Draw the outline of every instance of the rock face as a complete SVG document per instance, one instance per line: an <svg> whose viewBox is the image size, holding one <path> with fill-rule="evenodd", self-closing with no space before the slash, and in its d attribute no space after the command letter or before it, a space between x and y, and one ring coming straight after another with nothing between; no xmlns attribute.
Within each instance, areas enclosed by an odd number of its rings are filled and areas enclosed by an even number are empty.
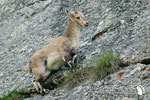
<svg viewBox="0 0 150 100"><path fill-rule="evenodd" d="M64 32L67 24L67 17L65 14L65 8L78 11L78 10L82 11L89 22L89 28L81 30L80 47L77 52L80 58L84 58L85 63L89 60L91 60L91 55L99 55L103 52L107 50L111 50L115 53L120 54L121 58L127 61L132 62L138 62L143 64L138 64L132 65L124 69L130 75L124 77L120 82L116 79L112 77L112 85L107 88L112 89L118 87L117 91L121 91L141 84L149 88L150 84L148 79L139 81L139 77L143 70L136 73L132 71L136 67L146 68L150 66L150 13L149 11L150 7L150 1L148 0L95 0L30 0L1 0L0 5L0 58L0 71L0 96L9 91L24 87L30 84L33 78L33 76L25 72L24 71L29 60L33 53L34 53L45 45ZM92 84L89 83L76 88L70 92L62 92L56 89L46 96L45 95L45 99L51 98L52 99L79 99L84 99L86 100L92 98L104 98L106 94L103 95L99 94L101 90L105 90L105 88L98 84L102 82L97 82ZM126 99L127 95L121 95L119 96L112 94L110 94L115 96L113 97L109 95L105 98L120 100L121 97ZM97 34L102 32L103 36L91 42L92 37ZM42 97L39 96L34 98L41 100ZM149 100L148 94L145 98L144 96L145 100ZM133 100L137 97L137 95L133 95ZM137 76L136 80L133 79ZM135 85L129 85L133 83ZM92 85L96 88L91 87ZM95 93L97 97L94 96ZM56 93L56 95L52 94ZM132 99L132 95L130 98Z"/></svg>

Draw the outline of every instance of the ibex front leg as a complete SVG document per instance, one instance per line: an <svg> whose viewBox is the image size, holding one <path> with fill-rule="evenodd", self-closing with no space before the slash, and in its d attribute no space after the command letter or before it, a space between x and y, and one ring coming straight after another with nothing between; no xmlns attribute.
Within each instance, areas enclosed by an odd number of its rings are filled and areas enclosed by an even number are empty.
<svg viewBox="0 0 150 100"><path fill-rule="evenodd" d="M68 63L68 65L73 69L71 70L75 71L75 67L76 67L74 62L77 56L78 55L74 55L73 57L69 54L71 53L65 53L64 57L63 55L63 60Z"/></svg>
<svg viewBox="0 0 150 100"><path fill-rule="evenodd" d="M76 64L76 63L77 58L76 60L77 56L75 53L71 53L71 55L73 59L72 61Z"/></svg>

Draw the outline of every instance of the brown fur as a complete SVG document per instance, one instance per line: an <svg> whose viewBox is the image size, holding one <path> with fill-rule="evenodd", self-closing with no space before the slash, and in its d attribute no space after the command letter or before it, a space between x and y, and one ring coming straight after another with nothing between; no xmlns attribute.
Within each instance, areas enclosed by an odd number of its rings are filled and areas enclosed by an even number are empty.
<svg viewBox="0 0 150 100"><path fill-rule="evenodd" d="M66 10L66 12L69 16L69 20L68 25L64 34L61 36L57 38L53 41L47 45L45 46L34 54L31 58L28 65L27 71L32 73L35 74L36 77L36 81L39 81L41 79L45 79L51 72L51 70L55 70L59 69L60 65L65 61L68 62L73 59L72 58L71 53L74 53L75 50L77 50L79 44L79 40L80 28L87 26L88 24L83 15L81 12L70 12L70 15L68 10ZM44 90L41 90L41 85L36 86L34 85L38 92L37 86L38 87L39 87L42 92ZM76 17L80 17L80 19L76 19ZM69 62L68 64L70 64Z"/></svg>

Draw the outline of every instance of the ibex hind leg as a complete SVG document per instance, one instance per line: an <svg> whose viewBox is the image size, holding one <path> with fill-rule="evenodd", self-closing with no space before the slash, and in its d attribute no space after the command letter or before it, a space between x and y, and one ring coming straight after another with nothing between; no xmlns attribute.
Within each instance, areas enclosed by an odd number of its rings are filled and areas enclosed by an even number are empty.
<svg viewBox="0 0 150 100"><path fill-rule="evenodd" d="M44 88L43 85L44 81L41 81L41 79L37 79L39 80L35 80L34 79L33 84L38 93L43 95L49 92L49 90ZM43 79L42 78L42 80L43 80Z"/></svg>
<svg viewBox="0 0 150 100"><path fill-rule="evenodd" d="M34 81L33 79L32 83L38 93L40 93L40 89L35 79Z"/></svg>
<svg viewBox="0 0 150 100"><path fill-rule="evenodd" d="M33 81L33 84L38 93L43 94L48 92L49 91L43 88L44 84L44 77L43 76L45 72L45 67L42 67L34 69L36 77L36 80Z"/></svg>

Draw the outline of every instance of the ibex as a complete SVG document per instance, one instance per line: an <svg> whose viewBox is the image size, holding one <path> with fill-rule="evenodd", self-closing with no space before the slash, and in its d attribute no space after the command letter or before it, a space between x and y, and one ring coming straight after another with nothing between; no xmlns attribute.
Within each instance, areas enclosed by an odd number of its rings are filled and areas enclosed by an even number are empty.
<svg viewBox="0 0 150 100"><path fill-rule="evenodd" d="M43 93L47 93L45 92L49 91L43 88L43 83L48 77L52 72L54 70L58 70L61 64L65 62L67 62L69 66L73 69L75 69L74 58L75 60L76 56L74 53L76 49L77 50L79 43L79 39L80 29L88 26L88 22L86 21L84 15L83 16L82 12L73 12L72 10L70 13L68 9L66 9L66 13L69 17L69 20L68 25L64 34L58 37L50 43L49 44L45 46L34 54L33 55L30 60L28 64L27 71L28 72L35 74L36 79L33 82L33 84L37 91L38 92L42 94Z"/></svg>

